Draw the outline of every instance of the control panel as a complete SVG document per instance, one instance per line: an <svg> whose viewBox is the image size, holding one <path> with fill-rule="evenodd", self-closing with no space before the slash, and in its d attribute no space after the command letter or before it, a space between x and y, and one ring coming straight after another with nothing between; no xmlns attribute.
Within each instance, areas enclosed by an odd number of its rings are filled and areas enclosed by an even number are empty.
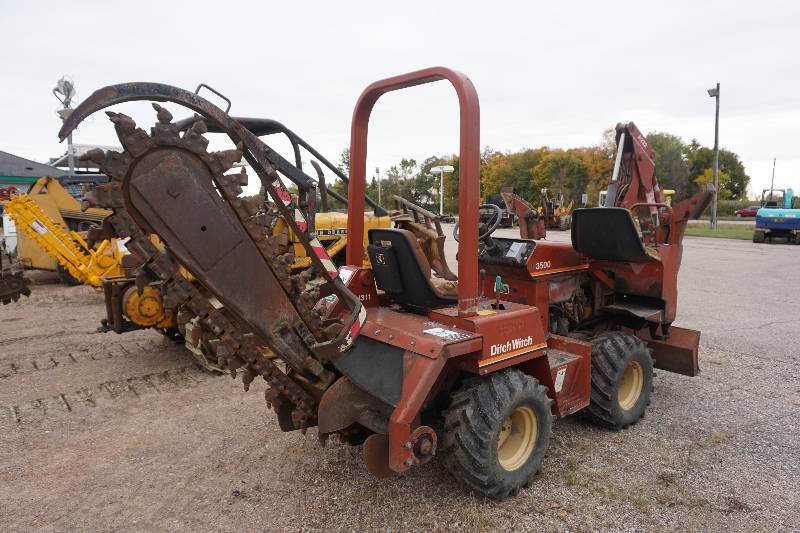
<svg viewBox="0 0 800 533"><path fill-rule="evenodd" d="M522 268L526 268L527 261L533 252L536 246L536 241L531 240L504 238L493 238L494 247L482 247L479 257L479 263L483 264Z"/></svg>

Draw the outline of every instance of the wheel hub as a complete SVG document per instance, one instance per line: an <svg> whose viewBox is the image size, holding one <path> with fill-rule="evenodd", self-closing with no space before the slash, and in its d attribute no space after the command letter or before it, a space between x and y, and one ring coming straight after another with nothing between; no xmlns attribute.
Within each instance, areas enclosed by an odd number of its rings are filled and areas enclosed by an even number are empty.
<svg viewBox="0 0 800 533"><path fill-rule="evenodd" d="M625 369L618 390L618 401L621 407L626 411L632 409L636 404L640 398L644 382L644 373L640 364L633 360Z"/></svg>
<svg viewBox="0 0 800 533"><path fill-rule="evenodd" d="M529 406L520 406L504 422L501 427L498 438L498 459L502 468L508 471L516 470L526 463L534 449L538 435L538 421L535 413Z"/></svg>

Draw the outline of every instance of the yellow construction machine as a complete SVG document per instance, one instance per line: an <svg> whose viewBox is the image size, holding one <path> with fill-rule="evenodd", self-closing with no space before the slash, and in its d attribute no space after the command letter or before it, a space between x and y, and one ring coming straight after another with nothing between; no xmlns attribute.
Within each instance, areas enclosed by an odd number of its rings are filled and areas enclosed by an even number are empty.
<svg viewBox="0 0 800 533"><path fill-rule="evenodd" d="M58 272L61 280L70 285L85 283L98 287L102 286L101 277L121 274L120 260L127 252L120 241L105 240L95 247L89 245L85 239L86 230L100 223L111 212L104 209L89 208L82 211L80 203L67 192L57 179L44 177L36 182L27 194L11 196L4 204L5 213L11 216L17 228L17 257L23 268Z"/></svg>

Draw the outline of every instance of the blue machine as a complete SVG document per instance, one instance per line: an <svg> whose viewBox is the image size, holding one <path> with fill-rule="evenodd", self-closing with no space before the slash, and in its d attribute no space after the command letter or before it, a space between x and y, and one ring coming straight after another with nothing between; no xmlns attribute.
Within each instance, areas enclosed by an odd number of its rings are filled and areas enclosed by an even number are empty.
<svg viewBox="0 0 800 533"><path fill-rule="evenodd" d="M788 242L800 243L800 206L792 206L793 194L793 189L781 189L775 190L765 189L762 193L762 206L756 213L756 226L753 236L753 243L771 242L773 238L784 238ZM775 194L782 193L782 199ZM766 192L770 192L768 200L766 196Z"/></svg>

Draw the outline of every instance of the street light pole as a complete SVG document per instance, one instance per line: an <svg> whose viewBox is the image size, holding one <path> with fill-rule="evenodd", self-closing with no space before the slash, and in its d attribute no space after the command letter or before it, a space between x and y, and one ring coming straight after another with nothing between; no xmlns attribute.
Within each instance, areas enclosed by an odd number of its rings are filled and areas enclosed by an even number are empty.
<svg viewBox="0 0 800 533"><path fill-rule="evenodd" d="M439 165L431 168L431 172L434 173L438 172L440 175L440 186L439 197L440 202L439 216L443 215L443 205L444 183L444 174L454 172L454 167L450 165Z"/></svg>
<svg viewBox="0 0 800 533"><path fill-rule="evenodd" d="M443 170L440 169L440 195L439 193L440 199L440 208L439 213L441 217L443 214L443 199L444 183L443 178L444 174Z"/></svg>
<svg viewBox="0 0 800 533"><path fill-rule="evenodd" d="M73 83L64 77L57 82L57 86L52 91L54 95L63 104L63 109L57 111L63 122L68 118L72 111L71 102L75 92ZM74 155L72 133L71 131L67 137L69 176L73 177L75 173L74 160Z"/></svg>
<svg viewBox="0 0 800 533"><path fill-rule="evenodd" d="M720 87L720 83L718 82L715 88L709 89L708 92L709 96L715 98L716 102L715 121L714 165L713 166L713 184L715 189L712 201L712 209L710 226L713 230L717 228L718 180L719 145L719 140L718 136L719 130Z"/></svg>

